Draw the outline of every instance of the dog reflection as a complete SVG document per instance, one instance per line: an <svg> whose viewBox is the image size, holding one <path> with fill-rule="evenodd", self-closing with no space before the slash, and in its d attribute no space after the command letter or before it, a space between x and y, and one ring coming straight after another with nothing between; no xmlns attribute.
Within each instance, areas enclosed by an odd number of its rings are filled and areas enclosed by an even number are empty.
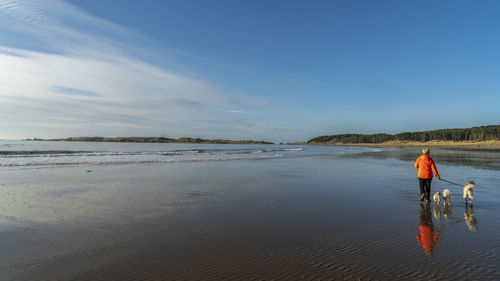
<svg viewBox="0 0 500 281"><path fill-rule="evenodd" d="M451 218L452 214L452 212L451 205L447 204L446 203L443 207L443 209L444 219L447 220Z"/></svg>
<svg viewBox="0 0 500 281"><path fill-rule="evenodd" d="M465 207L464 218L466 224L471 231L476 231L477 229L477 221L474 215L474 212L473 207L471 204L470 206L466 205Z"/></svg>
<svg viewBox="0 0 500 281"><path fill-rule="evenodd" d="M439 205L434 205L433 208L433 215L436 220L441 220L441 209Z"/></svg>
<svg viewBox="0 0 500 281"><path fill-rule="evenodd" d="M424 249L427 255L431 255L438 242L440 230L435 231L430 208L430 203L420 204L421 210L420 214L420 218L419 231L416 237L419 245Z"/></svg>

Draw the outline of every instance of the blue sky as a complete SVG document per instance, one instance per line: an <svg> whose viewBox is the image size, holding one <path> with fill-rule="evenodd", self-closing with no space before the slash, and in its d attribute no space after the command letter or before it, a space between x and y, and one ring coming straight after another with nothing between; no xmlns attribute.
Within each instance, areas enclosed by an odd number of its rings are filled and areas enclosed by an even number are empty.
<svg viewBox="0 0 500 281"><path fill-rule="evenodd" d="M152 1L96 1L28 1L0 0L0 138L62 137L88 135L113 136L152 136L248 139L260 139L278 142L304 141L316 136L340 133L393 133L434 129L500 124L500 67L500 40L497 34L500 29L500 4L496 1L245 1Z"/></svg>

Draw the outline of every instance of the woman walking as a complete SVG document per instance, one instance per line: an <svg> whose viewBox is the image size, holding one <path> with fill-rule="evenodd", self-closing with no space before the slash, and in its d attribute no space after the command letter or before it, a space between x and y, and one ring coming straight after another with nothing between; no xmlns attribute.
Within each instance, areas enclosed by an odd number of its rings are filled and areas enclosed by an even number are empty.
<svg viewBox="0 0 500 281"><path fill-rule="evenodd" d="M440 176L433 160L430 156L430 151L427 147L421 150L423 154L419 157L417 159L414 165L418 170L418 174L420 193L420 201L425 200L430 201L431 186L431 182L433 177L433 172L439 180Z"/></svg>

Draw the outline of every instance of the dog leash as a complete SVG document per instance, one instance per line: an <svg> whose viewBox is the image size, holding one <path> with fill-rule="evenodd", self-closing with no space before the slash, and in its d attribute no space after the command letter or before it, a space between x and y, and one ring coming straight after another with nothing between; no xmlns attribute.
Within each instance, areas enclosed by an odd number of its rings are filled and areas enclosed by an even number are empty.
<svg viewBox="0 0 500 281"><path fill-rule="evenodd" d="M461 185L450 181L440 178L438 179L457 186L463 186Z"/></svg>

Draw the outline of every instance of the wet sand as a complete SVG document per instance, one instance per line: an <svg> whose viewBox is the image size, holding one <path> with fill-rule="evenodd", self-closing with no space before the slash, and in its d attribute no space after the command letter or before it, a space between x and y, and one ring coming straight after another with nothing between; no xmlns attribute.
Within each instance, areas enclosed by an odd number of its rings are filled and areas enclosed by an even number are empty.
<svg viewBox="0 0 500 281"><path fill-rule="evenodd" d="M500 184L498 158L493 154L480 154L468 152L435 151L434 159L443 178L460 183L472 178L478 183L473 208L463 206L461 188L433 180L433 192L448 188L454 191L451 208L418 202L418 186L413 162L417 155L414 151L395 150L351 156L321 156L281 159L199 162L164 164L81 166L28 169L0 169L0 279L5 280L298 280L500 280L500 274Z"/></svg>

